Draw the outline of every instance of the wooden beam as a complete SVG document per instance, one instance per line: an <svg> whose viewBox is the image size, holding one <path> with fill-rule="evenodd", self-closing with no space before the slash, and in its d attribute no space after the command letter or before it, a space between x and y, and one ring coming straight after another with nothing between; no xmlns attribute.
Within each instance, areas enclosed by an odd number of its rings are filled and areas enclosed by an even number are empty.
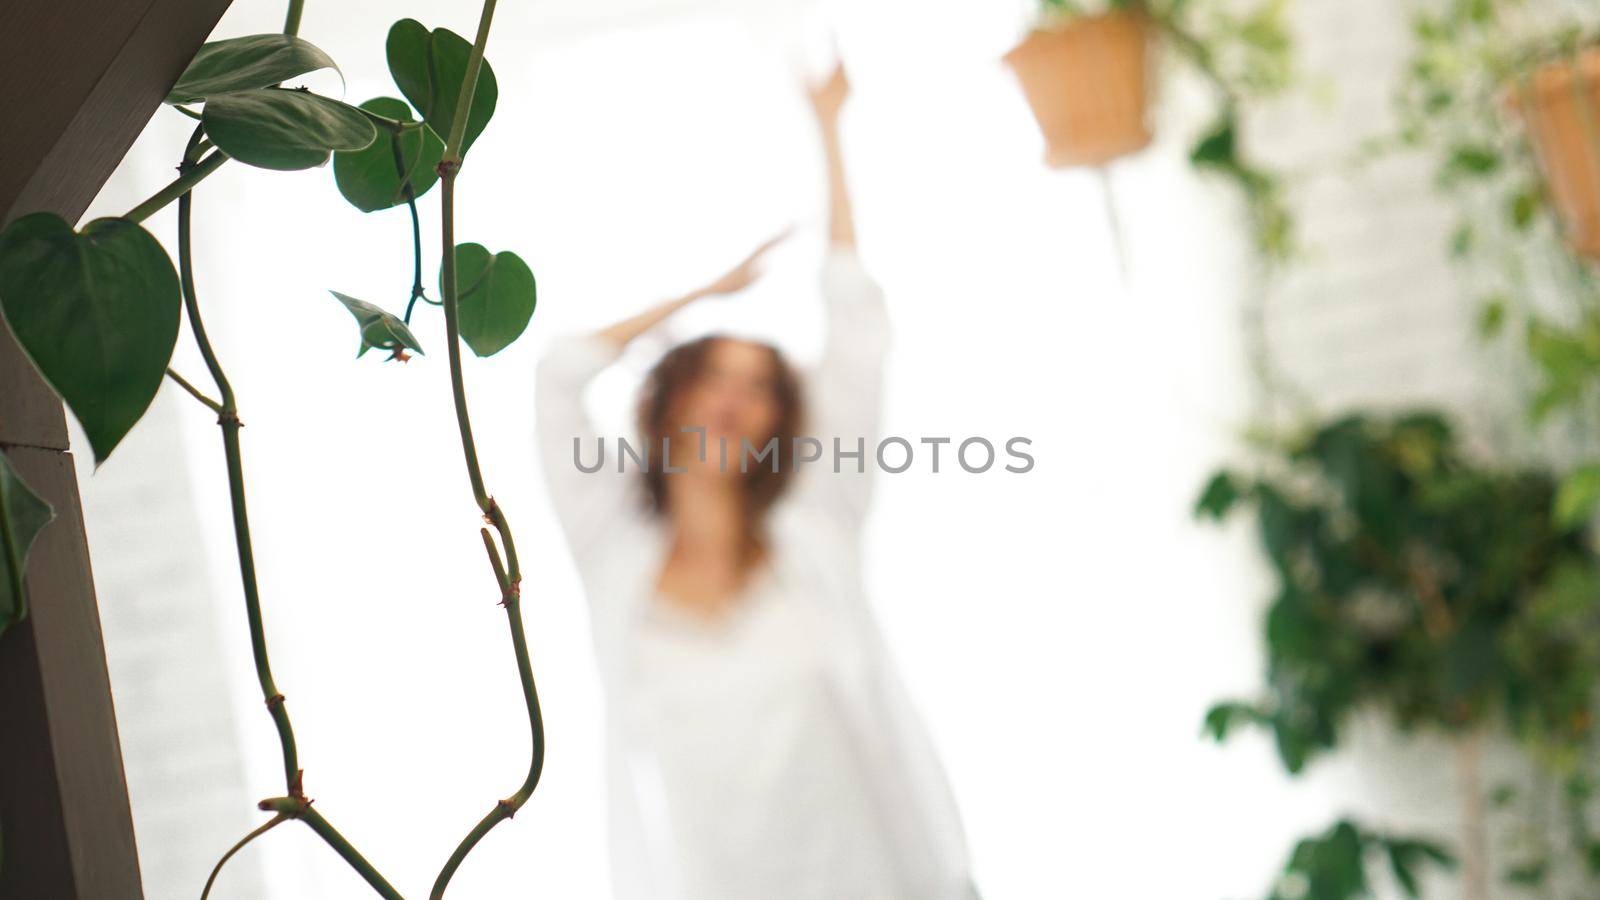
<svg viewBox="0 0 1600 900"><path fill-rule="evenodd" d="M30 557L27 576L31 605L29 618L0 637L0 822L6 850L0 869L0 897L34 900L136 900L142 896L134 838L77 486L62 406L38 376L6 328L0 325L0 448L23 478L54 507L57 519L42 532ZM51 0L0 4L0 107L7 111L8 126L0 147L0 223L34 211L51 211L76 222L130 147L171 86L228 6L227 0Z"/></svg>
<svg viewBox="0 0 1600 900"><path fill-rule="evenodd" d="M50 210L76 221L115 168L229 4L227 0L50 0L0 4L0 92L8 118L5 140L0 142L0 219L6 221L31 211Z"/></svg>

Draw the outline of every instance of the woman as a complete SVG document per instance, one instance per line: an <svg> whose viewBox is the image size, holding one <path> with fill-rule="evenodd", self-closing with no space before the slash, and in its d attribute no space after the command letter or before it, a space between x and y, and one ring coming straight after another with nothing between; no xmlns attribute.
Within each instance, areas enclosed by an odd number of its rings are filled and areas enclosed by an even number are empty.
<svg viewBox="0 0 1600 900"><path fill-rule="evenodd" d="M767 243L716 283L550 352L539 368L537 396L541 447L552 497L591 599L594 637L608 699L610 820L615 888L623 900L950 900L973 897L959 821L939 767L886 659L860 589L859 544L870 479L850 456L834 467L834 437L846 454L865 447L861 468L871 471L886 325L881 296L856 259L854 231L837 138L838 114L848 90L842 69L812 95L826 149L831 199L830 251L823 274L830 338L821 368L807 383L803 417L801 382L775 347L720 336L696 341L670 351L648 377L639 409L641 436L630 443L649 469L618 451L592 472L599 437L583 416L582 389L633 340L685 305L748 287ZM821 445L800 443L798 457L822 459L797 466L795 439L803 429ZM778 459L757 456L775 439Z"/></svg>

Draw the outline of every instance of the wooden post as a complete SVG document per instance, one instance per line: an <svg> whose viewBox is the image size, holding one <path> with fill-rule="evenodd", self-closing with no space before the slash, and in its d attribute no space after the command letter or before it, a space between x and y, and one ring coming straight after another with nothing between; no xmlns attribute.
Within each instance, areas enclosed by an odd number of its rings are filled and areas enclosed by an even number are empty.
<svg viewBox="0 0 1600 900"><path fill-rule="evenodd" d="M40 535L29 560L30 616L0 638L0 824L5 852L0 868L0 900L135 900L142 897L133 832L79 499L62 406L35 372L7 330L0 325L0 447L22 478L54 507L56 518ZM51 0L0 4L0 107L8 114L4 139L0 141L0 222L45 209L73 221L84 211L226 8L229 0Z"/></svg>

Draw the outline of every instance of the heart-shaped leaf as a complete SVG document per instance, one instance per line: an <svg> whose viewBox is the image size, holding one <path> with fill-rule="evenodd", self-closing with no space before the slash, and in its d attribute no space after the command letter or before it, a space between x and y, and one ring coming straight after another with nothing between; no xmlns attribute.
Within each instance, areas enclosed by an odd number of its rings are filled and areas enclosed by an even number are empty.
<svg viewBox="0 0 1600 900"><path fill-rule="evenodd" d="M206 43L200 49L166 99L169 104L200 102L219 94L273 86L291 78L324 68L338 69L333 60L316 46L295 36L274 33L253 35Z"/></svg>
<svg viewBox="0 0 1600 900"><path fill-rule="evenodd" d="M419 354L424 353L413 334L402 320L374 305L335 291L329 291L356 319L361 330L361 344L358 354L358 358L373 348L389 351L395 356L400 356L402 350L409 349Z"/></svg>
<svg viewBox="0 0 1600 900"><path fill-rule="evenodd" d="M334 150L359 150L371 144L377 135L374 125L362 112L346 104L303 91L272 88L263 88L213 96L206 104L202 114L202 124L213 143L227 155L247 164L269 169L290 170L310 168L323 164Z"/></svg>
<svg viewBox="0 0 1600 900"><path fill-rule="evenodd" d="M1561 482L1554 502L1552 517L1556 526L1562 529L1575 529L1591 519L1600 503L1600 466L1592 464L1580 467L1566 475Z"/></svg>
<svg viewBox="0 0 1600 900"><path fill-rule="evenodd" d="M26 612L26 601L24 579L28 554L36 536L53 518L52 508L28 487L12 468L4 453L0 453L0 636L10 626L22 620Z"/></svg>
<svg viewBox="0 0 1600 900"><path fill-rule="evenodd" d="M334 153L333 168L336 183L342 195L353 205L364 212L380 211L405 202L404 186L408 178L414 198L425 194L437 180L436 168L444 150L441 140L429 129L419 125L397 134L380 131L376 140L364 149ZM403 100L381 96L363 103L360 108L386 118L412 123L411 109Z"/></svg>
<svg viewBox="0 0 1600 900"><path fill-rule="evenodd" d="M472 45L458 34L442 28L430 31L417 20L403 19L391 27L386 46L388 63L393 79L404 95L422 115L424 120L440 138L448 139ZM469 113L461 152L465 154L492 117L498 97L497 81L486 59L482 65Z"/></svg>
<svg viewBox="0 0 1600 900"><path fill-rule="evenodd" d="M143 414L159 388L177 337L181 303L178 280L168 255L156 239L134 222L111 218L95 220L78 232L53 213L35 213L15 220L0 235L0 307L23 349L57 394L61 396L85 430L98 463L104 460Z"/></svg>
<svg viewBox="0 0 1600 900"><path fill-rule="evenodd" d="M532 271L522 259L512 252L491 253L482 245L471 243L456 246L456 269L460 335L479 357L490 357L515 341L527 327L536 307L536 283Z"/></svg>

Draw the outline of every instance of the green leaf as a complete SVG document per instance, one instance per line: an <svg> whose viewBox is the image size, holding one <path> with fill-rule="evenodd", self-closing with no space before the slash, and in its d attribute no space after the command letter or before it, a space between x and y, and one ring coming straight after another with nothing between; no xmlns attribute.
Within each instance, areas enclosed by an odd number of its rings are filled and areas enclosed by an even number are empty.
<svg viewBox="0 0 1600 900"><path fill-rule="evenodd" d="M0 453L0 635L25 617L27 607L24 580L28 555L36 536L53 518L52 508L24 483L11 466L4 453Z"/></svg>
<svg viewBox="0 0 1600 900"><path fill-rule="evenodd" d="M491 253L481 245L470 243L456 246L456 269L460 334L474 353L481 357L492 356L516 340L527 327L536 307L536 285L534 275L524 261L512 252Z"/></svg>
<svg viewBox="0 0 1600 900"><path fill-rule="evenodd" d="M374 305L335 291L329 291L356 319L361 330L361 346L357 354L358 358L374 348L391 352L391 358L400 358L403 350L409 349L421 355L423 351L410 330L402 320Z"/></svg>
<svg viewBox="0 0 1600 900"><path fill-rule="evenodd" d="M325 163L334 150L359 150L374 142L377 131L369 119L357 109L346 104L303 91L265 88L218 95L207 102L202 114L202 125L214 144L226 154L242 162L267 169L292 170L311 168Z"/></svg>
<svg viewBox="0 0 1600 900"><path fill-rule="evenodd" d="M341 193L352 205L364 212L384 210L405 202L404 184L409 179L413 197L419 197L427 192L438 179L436 168L444 149L441 141L431 130L420 125L396 134L381 131L371 144L362 149L335 152L333 159L334 178ZM360 108L390 119L412 123L411 107L397 98L379 97L363 103Z"/></svg>
<svg viewBox="0 0 1600 900"><path fill-rule="evenodd" d="M448 138L472 45L458 34L443 28L430 31L417 20L403 19L391 27L386 44L387 58L392 77L404 95L422 115L424 120L442 140ZM484 129L494 112L498 94L497 82L488 61L484 59L469 113L461 151L464 155Z"/></svg>
<svg viewBox="0 0 1600 900"><path fill-rule="evenodd" d="M1547 877L1549 869L1549 861L1541 858L1514 865L1507 870L1505 877L1506 883L1523 888L1536 888L1543 885Z"/></svg>
<svg viewBox="0 0 1600 900"><path fill-rule="evenodd" d="M1565 530L1580 527L1589 521L1595 513L1596 506L1600 504L1600 464L1590 464L1576 469L1562 479L1553 507L1553 521L1557 527Z"/></svg>
<svg viewBox="0 0 1600 900"><path fill-rule="evenodd" d="M1219 743L1224 741L1239 724L1250 724L1260 726L1270 725L1273 721L1270 713L1253 704L1234 701L1227 701L1216 704L1206 713L1202 730L1204 734Z"/></svg>
<svg viewBox="0 0 1600 900"><path fill-rule="evenodd" d="M1421 896L1419 870L1424 864L1431 863L1447 870L1455 867L1455 859L1440 846L1428 841L1412 839L1380 838L1379 840L1387 854L1392 872L1396 881L1408 897L1415 899Z"/></svg>
<svg viewBox="0 0 1600 900"><path fill-rule="evenodd" d="M273 86L294 77L324 68L339 70L333 60L313 44L294 36L273 33L254 35L210 42L202 46L166 99L168 104L183 104L203 101L220 94Z"/></svg>
<svg viewBox="0 0 1600 900"><path fill-rule="evenodd" d="M1230 472L1222 471L1215 474L1206 485L1196 504L1195 511L1196 518L1209 518L1219 522L1226 516L1241 497L1241 492L1238 484Z"/></svg>
<svg viewBox="0 0 1600 900"><path fill-rule="evenodd" d="M1323 834L1303 839L1297 843L1284 870L1286 880L1298 881L1302 889L1296 894L1281 890L1274 893L1275 898L1292 895L1317 900L1347 900L1367 896L1369 890L1364 868L1362 835L1351 822L1341 821Z"/></svg>
<svg viewBox="0 0 1600 900"><path fill-rule="evenodd" d="M1191 163L1200 167L1231 168L1238 164L1236 134L1237 130L1234 116L1230 113L1225 113L1221 118L1196 145L1191 153Z"/></svg>
<svg viewBox="0 0 1600 900"><path fill-rule="evenodd" d="M1390 867L1396 882L1400 885L1406 896L1414 900L1420 896L1420 887L1417 875L1412 866L1413 859L1401 852L1398 845L1391 844L1388 848Z"/></svg>
<svg viewBox="0 0 1600 900"><path fill-rule="evenodd" d="M1498 170L1502 161L1500 155L1490 147L1484 146L1463 145L1453 148L1444 165L1442 176L1447 182L1465 178L1482 178Z"/></svg>
<svg viewBox="0 0 1600 900"><path fill-rule="evenodd" d="M1519 230L1525 230L1532 225L1539 207L1541 198L1537 188L1524 188L1513 196L1508 204L1508 216L1514 227Z"/></svg>
<svg viewBox="0 0 1600 900"><path fill-rule="evenodd" d="M122 219L97 219L78 232L53 213L37 213L17 219L0 234L0 307L24 350L57 394L61 396L86 431L97 462L103 462L143 414L159 388L177 338L181 305L178 278L163 247L139 225Z"/></svg>
<svg viewBox="0 0 1600 900"><path fill-rule="evenodd" d="M1486 340L1494 338L1502 332L1505 322L1507 305L1504 296L1495 295L1485 299L1480 307L1477 322L1477 329L1480 337Z"/></svg>

